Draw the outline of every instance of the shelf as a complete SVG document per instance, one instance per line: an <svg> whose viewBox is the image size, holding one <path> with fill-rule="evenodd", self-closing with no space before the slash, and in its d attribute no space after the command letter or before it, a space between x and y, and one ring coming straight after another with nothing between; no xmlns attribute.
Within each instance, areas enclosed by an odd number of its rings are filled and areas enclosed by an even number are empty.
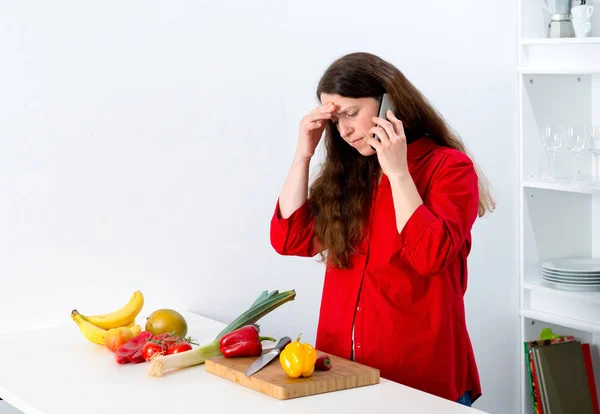
<svg viewBox="0 0 600 414"><path fill-rule="evenodd" d="M600 187L588 186L584 184L580 185L574 184L556 182L551 182L528 180L522 181L522 186L525 188L546 189L547 190L567 192L573 193L588 194L600 194Z"/></svg>
<svg viewBox="0 0 600 414"><path fill-rule="evenodd" d="M519 313L523 317L524 317L544 322L566 327L586 332L600 333L600 324L589 323L589 322L564 317L549 313L525 309L521 309Z"/></svg>
<svg viewBox="0 0 600 414"><path fill-rule="evenodd" d="M541 263L552 258L585 257L600 257L600 186L593 185L595 168L594 158L587 150L577 157L567 150L557 152L553 166L540 138L545 125L553 124L574 125L594 125L600 121L600 33L591 32L593 37L547 38L550 17L539 0L518 0L516 49L517 54L518 114L517 120L519 152L518 156L520 189L518 226L519 244L519 295L520 343L539 338L542 329L547 328L560 335L571 335L595 348L600 347L600 292L564 290L552 287L543 281ZM525 360L521 358L519 377L521 388L519 414L532 414L530 387ZM546 176L552 166L558 181L550 181ZM593 369L598 370L600 360L595 359ZM573 173L581 183L573 183Z"/></svg>
<svg viewBox="0 0 600 414"><path fill-rule="evenodd" d="M600 37L589 37L585 38L539 38L521 39L521 45L570 45L577 44L575 45L584 44L600 44Z"/></svg>
<svg viewBox="0 0 600 414"><path fill-rule="evenodd" d="M545 293L549 293L558 296L570 299L574 299L583 302L591 303L600 305L600 292L586 292L566 291L547 287L538 282L526 282L522 285L524 289L527 290Z"/></svg>
<svg viewBox="0 0 600 414"><path fill-rule="evenodd" d="M519 66L517 70L519 74L528 74L551 75L585 75L596 74L600 73L600 66L584 67L571 67L573 68L566 67L562 68L558 67L542 66L537 67L533 66Z"/></svg>

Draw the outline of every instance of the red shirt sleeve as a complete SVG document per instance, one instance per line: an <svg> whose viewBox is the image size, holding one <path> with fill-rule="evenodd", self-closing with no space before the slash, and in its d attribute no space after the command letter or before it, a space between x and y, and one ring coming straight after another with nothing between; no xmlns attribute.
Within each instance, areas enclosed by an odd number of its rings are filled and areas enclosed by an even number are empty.
<svg viewBox="0 0 600 414"><path fill-rule="evenodd" d="M277 253L284 255L292 255L306 257L310 257L315 256L319 251L315 248L314 221L310 215L310 208L307 201L301 206L288 218L282 218L278 199L271 222L270 233L271 244Z"/></svg>
<svg viewBox="0 0 600 414"><path fill-rule="evenodd" d="M436 173L432 175L430 188L424 196L423 203L410 217L402 231L397 237L395 249L397 257L410 265L415 271L424 276L432 275L439 272L445 265L454 258L470 236L470 231L477 216L479 199L478 188L478 178L472 162L465 154L455 151L444 153L448 154L435 169Z"/></svg>

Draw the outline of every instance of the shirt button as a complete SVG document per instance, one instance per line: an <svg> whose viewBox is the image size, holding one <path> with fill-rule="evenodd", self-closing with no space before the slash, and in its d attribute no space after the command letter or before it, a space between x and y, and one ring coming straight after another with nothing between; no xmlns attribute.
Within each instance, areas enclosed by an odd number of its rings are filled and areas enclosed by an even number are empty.
<svg viewBox="0 0 600 414"><path fill-rule="evenodd" d="M359 306L357 308L358 313L359 312L363 309Z"/></svg>
<svg viewBox="0 0 600 414"><path fill-rule="evenodd" d="M361 344L359 343L356 344L357 349L360 349L361 348Z"/></svg>

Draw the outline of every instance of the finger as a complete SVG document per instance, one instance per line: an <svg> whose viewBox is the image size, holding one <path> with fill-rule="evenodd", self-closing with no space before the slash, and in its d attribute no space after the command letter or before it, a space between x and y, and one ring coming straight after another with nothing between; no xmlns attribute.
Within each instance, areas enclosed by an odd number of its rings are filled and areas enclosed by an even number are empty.
<svg viewBox="0 0 600 414"><path fill-rule="evenodd" d="M396 138L396 133L394 129L394 126L388 121L382 118L378 117L374 117L373 120L378 125L385 130L386 133L390 140L395 140Z"/></svg>
<svg viewBox="0 0 600 414"><path fill-rule="evenodd" d="M308 113L308 115L319 112L323 109L324 105L320 105L316 107Z"/></svg>
<svg viewBox="0 0 600 414"><path fill-rule="evenodd" d="M382 127L377 126L372 128L369 131L370 135L375 134L384 145L389 144L390 140L386 132Z"/></svg>
<svg viewBox="0 0 600 414"><path fill-rule="evenodd" d="M309 115L311 114L323 112L331 112L335 111L336 105L332 102L315 107L310 113L309 111Z"/></svg>
<svg viewBox="0 0 600 414"><path fill-rule="evenodd" d="M312 114L307 116L306 119L307 122L312 122L326 120L331 119L332 115L331 113L327 112L320 112L318 113Z"/></svg>
<svg viewBox="0 0 600 414"><path fill-rule="evenodd" d="M323 129L327 121L314 121L316 122L312 122L305 124L303 127L302 125L302 129L309 131L310 131L318 129Z"/></svg>
<svg viewBox="0 0 600 414"><path fill-rule="evenodd" d="M311 122L307 128L307 130L311 131L312 130L320 129L322 127L323 123L322 121L318 121L314 122Z"/></svg>
<svg viewBox="0 0 600 414"><path fill-rule="evenodd" d="M305 128L309 130L316 129L313 126L315 122L320 122L321 125L331 119L332 115L328 113L315 113L317 114L307 115L301 120L300 127Z"/></svg>
<svg viewBox="0 0 600 414"><path fill-rule="evenodd" d="M367 141L368 144L372 147L378 152L381 151L382 147L382 146L381 142L374 138L369 138Z"/></svg>
<svg viewBox="0 0 600 414"><path fill-rule="evenodd" d="M405 136L405 132L403 127L403 123L394 115L392 111L388 111L388 116L390 120L394 127L394 129L397 135L401 138L406 138Z"/></svg>

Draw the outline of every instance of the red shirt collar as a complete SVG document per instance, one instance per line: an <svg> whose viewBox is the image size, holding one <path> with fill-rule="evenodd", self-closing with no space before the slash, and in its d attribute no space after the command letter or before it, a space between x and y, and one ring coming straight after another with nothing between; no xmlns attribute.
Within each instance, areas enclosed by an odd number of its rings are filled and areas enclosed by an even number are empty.
<svg viewBox="0 0 600 414"><path fill-rule="evenodd" d="M433 139L428 136L423 136L418 139L412 142L407 145L407 159L415 160L425 155L438 145Z"/></svg>

